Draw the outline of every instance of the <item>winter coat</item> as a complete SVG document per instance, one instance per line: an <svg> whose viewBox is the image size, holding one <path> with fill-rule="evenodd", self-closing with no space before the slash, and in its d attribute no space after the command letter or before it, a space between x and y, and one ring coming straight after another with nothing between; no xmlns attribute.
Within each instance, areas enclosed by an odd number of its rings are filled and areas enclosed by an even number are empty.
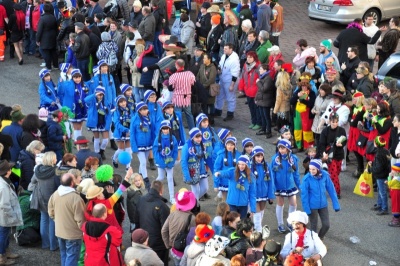
<svg viewBox="0 0 400 266"><path fill-rule="evenodd" d="M390 116L394 118L396 114L400 114L400 92L396 91L393 92L389 95L391 96L383 95L383 100L385 100L389 103L390 109ZM3 131L4 133L4 130Z"/></svg>
<svg viewBox="0 0 400 266"><path fill-rule="evenodd" d="M86 123L87 127L92 128L96 128L98 125L98 118L99 116L97 106L96 107L97 101L96 96L95 94L91 94L84 99L85 104L86 103L88 110L87 122ZM112 120L112 116L110 112L111 112L112 106L105 103L104 102L105 118L105 125L104 127L107 132L110 129Z"/></svg>
<svg viewBox="0 0 400 266"><path fill-rule="evenodd" d="M267 50L272 47L272 43L268 40L266 41L265 41L257 47L256 52L259 60L261 64L264 63L268 64L269 56L270 52Z"/></svg>
<svg viewBox="0 0 400 266"><path fill-rule="evenodd" d="M117 3L121 14L124 21L126 21L130 19L129 6L127 1L120 0L116 0Z"/></svg>
<svg viewBox="0 0 400 266"><path fill-rule="evenodd" d="M229 180L228 187L228 192L226 201L229 205L240 206L246 206L250 205L250 209L252 213L256 213L256 183L255 176L251 172L251 182L248 181L247 177L239 177L239 180L237 182L235 177L236 173L235 168L231 167L230 169L226 170L220 172L220 178L225 178ZM237 189L237 185L241 183L244 189ZM239 175L244 174L241 172L239 172ZM240 180L244 180L242 184Z"/></svg>
<svg viewBox="0 0 400 266"><path fill-rule="evenodd" d="M186 53L186 54L191 55L193 55L194 38L195 32L195 27L194 23L190 20L184 22L182 28L181 27L180 37L181 41L188 49Z"/></svg>
<svg viewBox="0 0 400 266"><path fill-rule="evenodd" d="M314 114L314 118L312 126L312 131L317 134L321 134L323 127L319 130L317 129L323 114L326 110L330 102L329 96L327 96L321 97L319 94L316 98L313 109L316 113Z"/></svg>
<svg viewBox="0 0 400 266"><path fill-rule="evenodd" d="M358 81L358 85L356 89L356 90L361 92L363 93L365 98L370 98L373 91L374 91L374 87L373 82L368 78L370 77L366 76L362 78Z"/></svg>
<svg viewBox="0 0 400 266"><path fill-rule="evenodd" d="M28 188L28 186L34 173L35 161L35 154L30 153L26 150L21 150L19 155L18 160L21 164L21 169L20 186L22 186L26 191Z"/></svg>
<svg viewBox="0 0 400 266"><path fill-rule="evenodd" d="M70 46L73 51L77 60L84 60L89 58L90 54L90 40L89 36L82 31L77 34L74 45Z"/></svg>
<svg viewBox="0 0 400 266"><path fill-rule="evenodd" d="M41 134L39 129L37 129L36 133L32 132L23 131L21 136L21 140L20 144L22 149L26 149L26 148L32 141L37 140L42 142L40 137L39 135ZM44 120L43 123L45 123Z"/></svg>
<svg viewBox="0 0 400 266"><path fill-rule="evenodd" d="M126 265L128 265L130 261L134 259L138 259L141 263L142 266L162 266L165 264L164 263L153 250L149 247L145 245L132 242L132 246L128 248L127 249L125 253L124 260Z"/></svg>
<svg viewBox="0 0 400 266"><path fill-rule="evenodd" d="M257 17L256 27L255 28L256 32L261 32L259 31L264 30L270 33L271 33L271 26L270 21L274 18L271 7L270 6L263 3L264 4L262 4L258 6Z"/></svg>
<svg viewBox="0 0 400 266"><path fill-rule="evenodd" d="M49 107L50 106L52 102L56 102L56 100L58 97L57 89L52 81L47 82L43 81L41 81L39 85L38 91L40 99L40 106L47 107Z"/></svg>
<svg viewBox="0 0 400 266"><path fill-rule="evenodd" d="M38 29L38 25L40 20L41 15L40 13L40 9L38 5L36 8L35 6L32 12L31 19L32 17L32 28L34 32L37 32Z"/></svg>
<svg viewBox="0 0 400 266"><path fill-rule="evenodd" d="M89 95L89 89L85 82L83 85L77 84L72 80L68 81L60 82L59 84L58 93L60 100L61 105L69 107L71 111L75 114L75 119L80 118L86 118L87 114L87 107L83 104L86 96Z"/></svg>
<svg viewBox="0 0 400 266"><path fill-rule="evenodd" d="M135 220L135 214L139 200L143 195L147 194L147 190L146 190L142 188L138 188L134 185L131 185L127 190L127 198L126 207L129 219L131 224L136 224L138 221Z"/></svg>
<svg viewBox="0 0 400 266"><path fill-rule="evenodd" d="M205 247L205 243L198 243L194 241L192 241L190 245L185 248L183 257L182 258L180 262L180 266L195 266L198 258L201 256L204 251Z"/></svg>
<svg viewBox="0 0 400 266"><path fill-rule="evenodd" d="M326 255L327 251L326 247L323 243L319 237L317 233L314 232L307 228L304 237L304 247L310 247L303 250L302 254L304 258L308 258L316 254L320 254L322 259ZM297 244L299 237L296 232L291 232L286 235L280 254L284 259L290 254L290 252L294 250Z"/></svg>
<svg viewBox="0 0 400 266"><path fill-rule="evenodd" d="M89 88L89 95L94 94L95 90L98 86L103 86L105 89L105 94L103 98L106 106L112 106L112 110L115 106L116 91L115 84L113 77L111 74L97 74L90 80L88 84Z"/></svg>
<svg viewBox="0 0 400 266"><path fill-rule="evenodd" d="M114 130L113 134L114 138L119 139L120 139L125 135L123 134L129 133L130 125L130 118L131 120L133 115L131 111L129 114L129 118L124 122L123 123L123 118L121 113L124 112L124 111L119 108L121 107L117 107L114 111L112 115L112 121L114 124Z"/></svg>
<svg viewBox="0 0 400 266"><path fill-rule="evenodd" d="M198 183L200 179L207 177L207 172L205 167L204 158L204 154L200 145L201 144L194 143L190 138L182 148L181 153L181 164L183 177L183 181L188 184L193 184L193 185Z"/></svg>
<svg viewBox="0 0 400 266"><path fill-rule="evenodd" d="M207 38L207 52L212 53L219 53L220 49L220 45L218 42L223 33L223 29L222 29L221 25L217 25L213 28L211 28L211 32L209 36Z"/></svg>
<svg viewBox="0 0 400 266"><path fill-rule="evenodd" d="M251 247L249 241L245 236L241 237L237 235L236 231L231 234L231 240L229 244L225 247L226 257L229 259L238 254L242 254L244 256L246 255L247 249Z"/></svg>
<svg viewBox="0 0 400 266"><path fill-rule="evenodd" d="M103 41L98 48L96 55L99 60L105 60L107 63L107 60L109 57L111 53L111 51L114 51L115 53L114 63L117 64L118 62L117 54L119 50L116 42L112 40L108 41ZM112 62L113 60L113 58L109 58L111 59Z"/></svg>
<svg viewBox="0 0 400 266"><path fill-rule="evenodd" d="M217 153L216 159L214 161L214 173L217 172L224 170L227 170L233 167L234 167L234 162L236 163L241 154L240 153L240 152L235 149L233 153L231 152L226 151L225 147L221 142L221 149L219 149L216 145L214 149L214 154ZM225 187L223 188L228 188L229 181L220 177L214 176L214 188ZM225 161L226 163L228 165L225 165Z"/></svg>
<svg viewBox="0 0 400 266"><path fill-rule="evenodd" d="M149 239L148 246L152 248L155 251L163 250L167 249L163 241L162 232L161 230L168 217L170 212L169 208L166 204L167 200L162 197L154 188L150 188L149 193L144 196L140 198L135 214L136 218L135 220L138 221L137 228L141 228L147 231L149 235Z"/></svg>
<svg viewBox="0 0 400 266"><path fill-rule="evenodd" d="M142 37L144 41L151 42L155 41L154 40L154 35L156 28L156 22L155 18L153 14L149 14L143 18L139 25L138 30Z"/></svg>
<svg viewBox="0 0 400 266"><path fill-rule="evenodd" d="M316 56L317 54L316 49L313 47L308 47L300 53L295 56L293 60L294 67L298 69L304 65L305 63L305 59L309 56Z"/></svg>
<svg viewBox="0 0 400 266"><path fill-rule="evenodd" d="M95 14L99 14L97 13L103 14L103 10L101 6L100 6L98 2L94 7L90 6L89 5L88 12L88 16L94 18Z"/></svg>
<svg viewBox="0 0 400 266"><path fill-rule="evenodd" d="M201 26L202 27L196 27L197 36L200 37L207 37L209 32L210 32L212 26L211 23L211 17L210 13L207 12L205 15L202 15L200 11L199 14L197 18L197 22L200 22ZM189 20L190 22L190 19Z"/></svg>
<svg viewBox="0 0 400 266"><path fill-rule="evenodd" d="M164 224L161 231L163 240L164 243L167 248L172 248L174 244L175 239L179 232L183 231L186 228L191 227L196 225L195 222L195 215L190 212L185 212L178 210L176 210L170 214ZM189 215L192 215L191 220L189 226L187 225Z"/></svg>
<svg viewBox="0 0 400 266"><path fill-rule="evenodd" d="M359 57L357 56L351 59L347 58L347 60L343 62L346 64L346 69L342 71L340 77L340 81L345 85L347 85L353 73L355 73L356 69L361 61Z"/></svg>
<svg viewBox="0 0 400 266"><path fill-rule="evenodd" d="M210 104L214 104L215 102L215 97L210 96L210 85L215 83L216 79L217 71L215 64L211 63L210 65L206 66L203 64L201 64L200 68L196 76L196 80L200 82L208 92L208 98L207 103Z"/></svg>
<svg viewBox="0 0 400 266"><path fill-rule="evenodd" d="M82 224L83 238L85 246L85 256L84 260L85 266L95 265L102 266L108 266L110 265L121 266L124 264L122 258L119 248L122 243L122 232L115 227L110 225L102 219L97 218L93 218L89 221Z"/></svg>
<svg viewBox="0 0 400 266"><path fill-rule="evenodd" d="M2 210L0 214L0 227L10 227L19 226L23 225L23 221L22 214L18 198L15 192L14 187L9 179L4 177L0 177L0 209Z"/></svg>
<svg viewBox="0 0 400 266"><path fill-rule="evenodd" d="M333 148L333 159L338 160L343 160L344 158L344 148L343 148L347 143L347 139L346 141L342 143L342 147L340 147L336 146L336 142L339 137L343 136L347 137L346 132L344 128L339 126L335 129L333 129L329 126L322 130L318 144L317 151L318 157L322 157L324 151L325 152L329 154L330 149Z"/></svg>
<svg viewBox="0 0 400 266"><path fill-rule="evenodd" d="M89 36L90 44L89 48L90 54L94 60L96 57L96 53L100 46L102 42L101 37L98 36L98 35L91 31L85 33ZM94 62L97 62L95 59Z"/></svg>
<svg viewBox="0 0 400 266"><path fill-rule="evenodd" d="M275 109L276 107L275 101L276 95L276 88L272 78L270 77L268 73L267 74L266 72L264 76L260 76L258 82L256 83L257 87L257 92L255 96L255 101L257 105L257 106L266 107L273 107L275 104Z"/></svg>
<svg viewBox="0 0 400 266"><path fill-rule="evenodd" d="M72 21L73 20L69 18L64 20L63 21L60 26L60 30L57 37L57 41L59 42L63 41L64 42L67 40L69 40L69 34L71 33L75 33L75 30L74 25Z"/></svg>
<svg viewBox="0 0 400 266"><path fill-rule="evenodd" d="M230 225L226 225L224 226L223 227L221 232L221 236L224 236L230 239L232 234L235 230L236 229L229 226Z"/></svg>
<svg viewBox="0 0 400 266"><path fill-rule="evenodd" d="M300 178L298 162L298 157L293 154L289 154L292 158L292 162L296 169L297 170L293 170L289 163L287 159L282 158L279 163L279 157L281 157L279 153L276 153L272 158L270 166L271 168L271 177L273 180L276 190L288 190L296 187L299 188L300 186Z"/></svg>
<svg viewBox="0 0 400 266"><path fill-rule="evenodd" d="M398 129L399 128L394 127L391 129L389 145L389 150L392 157L393 158L398 159L396 152L395 152L397 147L400 142L400 133Z"/></svg>
<svg viewBox="0 0 400 266"><path fill-rule="evenodd" d="M93 152L88 148L86 149L80 149L80 150L76 152L75 157L76 155L77 165L77 169L81 170L84 168L85 164L85 160L89 157L95 157L99 159L99 165L102 165L102 161L101 156L97 153Z"/></svg>
<svg viewBox="0 0 400 266"><path fill-rule="evenodd" d="M275 199L275 193L274 195L275 190L273 180L270 173L271 171L270 167L268 165L264 166L264 164L253 161L251 169L256 181L256 199L260 199L264 201L269 200Z"/></svg>
<svg viewBox="0 0 400 266"><path fill-rule="evenodd" d="M151 123L152 128L152 132L153 134L152 139L155 139L157 131L158 133L159 131L159 127L162 120L164 120L164 118L162 118L162 109L160 105L156 102L153 103L149 101L147 103L149 111L150 120L152 124Z"/></svg>
<svg viewBox="0 0 400 266"><path fill-rule="evenodd" d="M244 63L243 69L242 76L239 82L238 88L239 90L244 92L247 97L253 98L256 96L257 90L257 86L258 88L256 81L259 77L258 70L258 64L256 63L252 66L251 66L246 63L245 65Z"/></svg>
<svg viewBox="0 0 400 266"><path fill-rule="evenodd" d="M183 26L183 23L180 18L181 17L177 18L176 18L171 28L171 35L172 35L177 37L179 42L181 41L181 30Z"/></svg>
<svg viewBox="0 0 400 266"><path fill-rule="evenodd" d="M377 147L377 150L375 155L374 160L372 163L372 167L370 167L369 172L372 173L373 177L377 179L386 179L391 171L391 167L390 154L388 150L386 148L382 147Z"/></svg>
<svg viewBox="0 0 400 266"><path fill-rule="evenodd" d="M58 151L63 150L63 145L64 141L63 137L64 135L60 124L55 121L51 118L50 117L47 121L48 128L47 133L48 133L47 137L48 141L48 147L47 147L49 151Z"/></svg>
<svg viewBox="0 0 400 266"><path fill-rule="evenodd" d="M132 86L135 87L141 87L142 89L143 85L140 81L141 81L141 77L143 74L139 70L137 66L137 61L138 63L139 58L137 55L133 61L134 62L130 61L129 60L128 64L130 68L132 77Z"/></svg>
<svg viewBox="0 0 400 266"><path fill-rule="evenodd" d="M158 167L164 169L166 168L171 169L174 167L178 154L178 144L175 137L171 134L171 138L169 134L167 135L160 133L156 138L153 144L153 151L155 162L157 166Z"/></svg>
<svg viewBox="0 0 400 266"><path fill-rule="evenodd" d="M336 212L340 210L340 206L334 186L332 181L328 173L324 170L321 171L321 176L313 176L309 173L306 174L303 179L300 187L301 191L301 198L303 209L307 214L307 215L311 215L311 211L326 208L328 205L328 201L326 195L327 191L332 201L333 208Z"/></svg>
<svg viewBox="0 0 400 266"><path fill-rule="evenodd" d="M146 151L151 149L153 143L152 142L152 129L151 124L146 126L142 122L140 113L136 113L133 118L130 125L130 139L132 150L133 153L137 153L139 151ZM149 119L151 121L150 116Z"/></svg>
<svg viewBox="0 0 400 266"><path fill-rule="evenodd" d="M238 78L240 73L240 63L238 55L234 52L232 52L232 53L227 59L225 54L223 54L219 62L219 67L222 71L219 77L220 77L220 84L223 83L229 83L229 85L232 81L232 78Z"/></svg>
<svg viewBox="0 0 400 266"><path fill-rule="evenodd" d="M233 51L235 51L238 49L239 41L238 43L238 38L236 30L233 26L226 26L220 38L221 40L220 44L219 42L220 48L219 53L219 57L222 58L222 56L225 56L223 51L223 47L227 44L229 43L233 44Z"/></svg>
<svg viewBox="0 0 400 266"><path fill-rule="evenodd" d="M44 13L40 18L37 30L36 37L36 42L40 43L40 48L43 49L56 49L57 41L56 43L57 38L58 26L56 19L52 13Z"/></svg>
<svg viewBox="0 0 400 266"><path fill-rule="evenodd" d="M16 162L18 158L20 152L22 148L21 149L20 143L22 135L23 130L21 126L16 122L12 122L11 124L3 128L2 133L5 135L7 135L11 136L13 145L10 148L11 160L12 162Z"/></svg>
<svg viewBox="0 0 400 266"><path fill-rule="evenodd" d="M13 145L13 142L11 136L3 134L4 133L0 132L0 143L3 145L4 149L2 154L1 155L1 160L5 160L9 161L11 160L10 149Z"/></svg>
<svg viewBox="0 0 400 266"><path fill-rule="evenodd" d="M162 112L159 117L158 116L157 121L168 120L171 122L172 127L172 131L178 143L178 146L181 147L186 143L186 139L185 130L183 125L182 114L180 111L174 111L172 116L170 117ZM157 123L155 132L159 132L160 130L160 123ZM176 126L180 128L178 128L174 129L174 123L176 123Z"/></svg>
<svg viewBox="0 0 400 266"><path fill-rule="evenodd" d="M34 174L31 180L32 184L36 185L35 192L34 197L38 197L39 201L39 205L40 211L47 213L48 209L48 202L51 196L57 189L56 184L56 178L60 178L56 174L56 167L47 165L37 165L34 170Z"/></svg>
<svg viewBox="0 0 400 266"><path fill-rule="evenodd" d="M143 14L142 14L141 10L138 12L134 12L133 8L132 7L132 12L130 14L130 21L132 22L136 21L137 23L137 25L139 25L143 18Z"/></svg>
<svg viewBox="0 0 400 266"><path fill-rule="evenodd" d="M239 25L242 25L242 22L247 19L249 19L251 22L252 20L252 26L254 26L254 23L252 11L250 10L249 5L244 5L242 6L241 6L238 17L239 21ZM243 34L242 31L241 27L238 27L238 36L240 36Z"/></svg>

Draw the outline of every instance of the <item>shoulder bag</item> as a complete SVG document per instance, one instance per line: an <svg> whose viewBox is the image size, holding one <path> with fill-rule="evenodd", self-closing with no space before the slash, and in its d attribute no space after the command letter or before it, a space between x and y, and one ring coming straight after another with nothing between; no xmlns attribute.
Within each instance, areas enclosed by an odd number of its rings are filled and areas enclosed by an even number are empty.
<svg viewBox="0 0 400 266"><path fill-rule="evenodd" d="M209 91L209 95L212 97L217 97L215 96L219 95L220 91L220 85L218 83L214 83L210 85ZM206 80L210 80L207 77L205 69L205 66L204 69L204 76Z"/></svg>
<svg viewBox="0 0 400 266"><path fill-rule="evenodd" d="M175 250L183 252L185 250L186 246L186 239L190 229L190 226L192 214L191 213L188 217L188 219L185 228L177 234L176 238L175 238L173 247Z"/></svg>

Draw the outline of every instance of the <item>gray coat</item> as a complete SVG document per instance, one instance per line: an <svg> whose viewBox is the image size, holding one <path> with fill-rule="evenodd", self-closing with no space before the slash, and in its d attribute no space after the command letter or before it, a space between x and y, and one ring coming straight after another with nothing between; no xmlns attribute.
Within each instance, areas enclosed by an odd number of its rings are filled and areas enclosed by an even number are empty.
<svg viewBox="0 0 400 266"><path fill-rule="evenodd" d="M145 16L139 25L138 30L141 35L143 40L153 42L154 40L154 36L156 24L153 14L149 14L148 16Z"/></svg>
<svg viewBox="0 0 400 266"><path fill-rule="evenodd" d="M56 166L41 165L37 165L34 170L34 174L31 181L32 185L36 186L34 191L37 193L33 193L34 197L38 197L40 211L47 212L48 210L48 201L52 194L56 191L57 187L56 188L55 178L58 178L56 174Z"/></svg>
<svg viewBox="0 0 400 266"><path fill-rule="evenodd" d="M180 40L188 49L186 53L186 54L191 55L193 55L194 37L195 31L195 27L194 23L190 20L187 21L183 23L183 27L181 29L180 36Z"/></svg>
<svg viewBox="0 0 400 266"><path fill-rule="evenodd" d="M322 126L319 131L317 129L321 119L322 115L326 110L328 106L331 101L331 99L327 97L327 96L323 98L319 95L318 95L315 101L313 109L316 113L315 114L312 126L312 131L317 134L321 134L322 130L326 127L324 126Z"/></svg>
<svg viewBox="0 0 400 266"><path fill-rule="evenodd" d="M0 226L5 227L11 227L24 225L23 224L22 214L21 210L17 195L16 194L11 183L6 182L3 177L0 177L0 211L1 209L0 216Z"/></svg>

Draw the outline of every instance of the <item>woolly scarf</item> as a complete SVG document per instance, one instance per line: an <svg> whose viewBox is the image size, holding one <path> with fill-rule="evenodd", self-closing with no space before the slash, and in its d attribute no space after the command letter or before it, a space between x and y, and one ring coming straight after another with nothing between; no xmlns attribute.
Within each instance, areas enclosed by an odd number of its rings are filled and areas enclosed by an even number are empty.
<svg viewBox="0 0 400 266"><path fill-rule="evenodd" d="M123 126L129 128L130 126L131 119L130 118L130 109L126 107L125 108L119 107L120 115L120 121Z"/></svg>

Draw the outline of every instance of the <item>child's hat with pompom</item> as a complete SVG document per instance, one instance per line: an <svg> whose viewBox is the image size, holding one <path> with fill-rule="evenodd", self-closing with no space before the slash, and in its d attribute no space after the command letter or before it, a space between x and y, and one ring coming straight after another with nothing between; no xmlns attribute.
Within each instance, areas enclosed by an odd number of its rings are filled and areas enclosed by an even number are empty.
<svg viewBox="0 0 400 266"><path fill-rule="evenodd" d="M112 179L113 177L113 170L112 166L111 166L107 164L101 166L95 171L96 179L100 182L106 182Z"/></svg>
<svg viewBox="0 0 400 266"><path fill-rule="evenodd" d="M194 241L198 243L205 243L214 236L214 231L210 225L202 224L198 224L195 230L195 234Z"/></svg>

